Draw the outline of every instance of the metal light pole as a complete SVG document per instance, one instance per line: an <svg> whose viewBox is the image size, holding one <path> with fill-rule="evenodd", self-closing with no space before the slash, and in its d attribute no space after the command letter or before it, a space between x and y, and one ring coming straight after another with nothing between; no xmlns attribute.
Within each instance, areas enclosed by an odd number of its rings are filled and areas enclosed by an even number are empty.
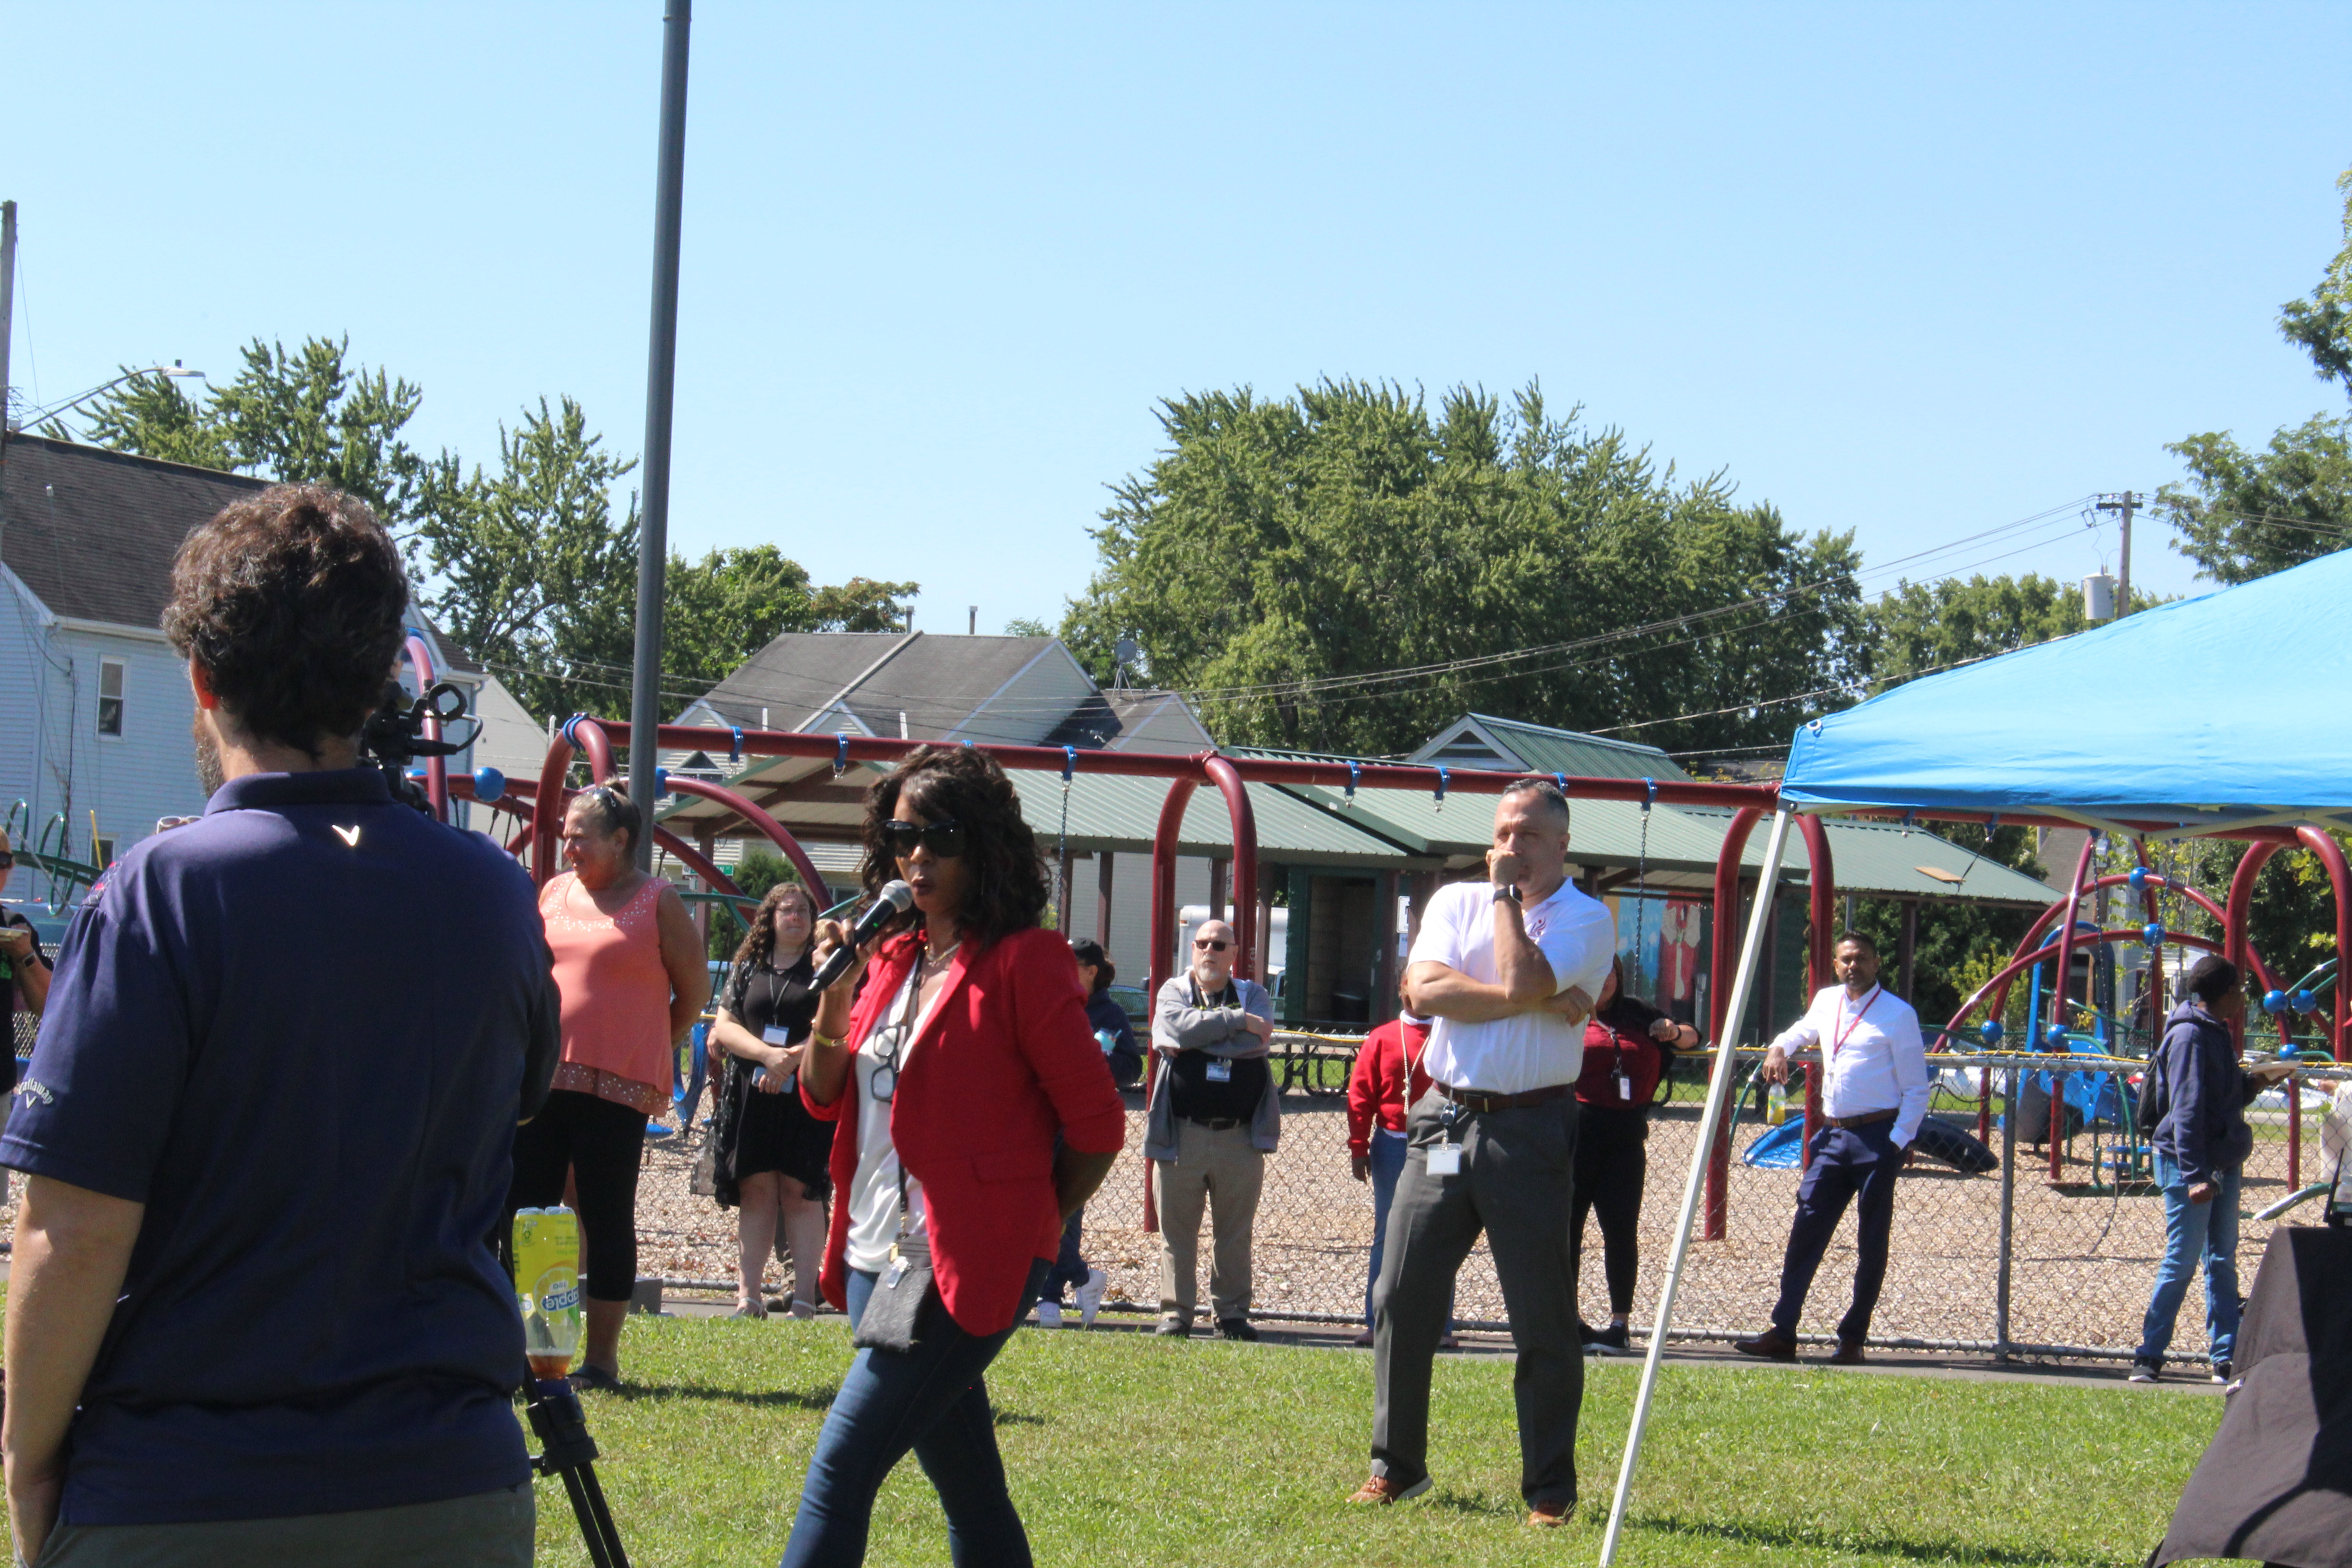
<svg viewBox="0 0 2352 1568"><path fill-rule="evenodd" d="M15 256L16 245L16 203L0 200L0 447L4 447L8 433L7 403L13 306Z"/></svg>
<svg viewBox="0 0 2352 1568"><path fill-rule="evenodd" d="M633 847L639 868L650 868L657 750L667 534L674 390L690 0L669 0L666 10L658 142L656 222L644 463L645 486L641 521L630 741L630 796L644 814L647 830Z"/></svg>

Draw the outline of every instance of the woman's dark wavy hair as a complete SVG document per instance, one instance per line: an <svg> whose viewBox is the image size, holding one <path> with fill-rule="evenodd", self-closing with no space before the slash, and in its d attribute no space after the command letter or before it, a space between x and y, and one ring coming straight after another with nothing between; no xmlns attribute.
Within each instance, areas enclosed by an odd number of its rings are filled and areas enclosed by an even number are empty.
<svg viewBox="0 0 2352 1568"><path fill-rule="evenodd" d="M355 736L369 713L382 702L404 637L409 589L397 548L363 501L321 485L277 485L229 506L189 534L177 553L161 626L177 653L199 665L236 725L257 740L278 742L319 757L321 741Z"/></svg>
<svg viewBox="0 0 2352 1568"><path fill-rule="evenodd" d="M814 930L820 910L813 895L800 882L786 880L772 886L749 918L749 930L734 953L731 963L734 970L740 970L746 965L763 966L769 963L774 946L773 916L782 903L790 898L799 898L809 913L813 942Z"/></svg>
<svg viewBox="0 0 2352 1568"><path fill-rule="evenodd" d="M883 837L883 825L892 820L902 798L927 822L952 819L963 827L969 879L961 922L965 934L983 948L1013 932L1036 927L1051 899L1045 857L1023 813L1013 784L994 761L972 747L925 745L869 790L862 835L865 850L859 876L869 897L899 875L897 859ZM886 926L887 931L922 929L921 912L913 910Z"/></svg>

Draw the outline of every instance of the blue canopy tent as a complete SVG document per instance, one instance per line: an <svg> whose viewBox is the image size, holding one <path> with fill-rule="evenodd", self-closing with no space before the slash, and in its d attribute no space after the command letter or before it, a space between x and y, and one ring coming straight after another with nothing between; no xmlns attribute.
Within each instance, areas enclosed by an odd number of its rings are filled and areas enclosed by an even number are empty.
<svg viewBox="0 0 2352 1568"><path fill-rule="evenodd" d="M2315 827L2352 828L2352 735L2336 720L2352 706L2352 642L2343 628L2352 606L2352 550L2246 584L2144 611L2099 628L1927 677L1803 726L1796 733L1765 856L1764 878L1775 876L1792 811L2067 822L2116 834L2153 838L2219 836L2255 838L2231 892L2232 914L2252 888L2252 873L2276 844L2301 841L2326 858L2338 895L2339 948L2352 914L2343 856ZM1612 1563L1706 1163L1733 1078L1727 1031L1708 1094L1600 1561ZM1749 919L1726 1016L1743 1016L1761 949L1762 911ZM2347 1025L2340 997L2336 1035L2341 1050Z"/></svg>
<svg viewBox="0 0 2352 1568"><path fill-rule="evenodd" d="M2352 704L2352 551L2234 587L2143 611L2101 627L1915 681L1798 730L1782 784L1783 798L1802 810L1882 808L2050 815L2115 832L2196 835L2298 821L2352 826L2352 734L2336 721Z"/></svg>

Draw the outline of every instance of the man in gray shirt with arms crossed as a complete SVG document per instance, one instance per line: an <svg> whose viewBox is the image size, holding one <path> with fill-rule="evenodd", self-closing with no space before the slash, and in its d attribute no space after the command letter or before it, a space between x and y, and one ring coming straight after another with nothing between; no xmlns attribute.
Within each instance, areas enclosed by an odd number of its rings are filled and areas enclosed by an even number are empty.
<svg viewBox="0 0 2352 1568"><path fill-rule="evenodd" d="M1578 1493L1573 1452L1583 1381L1570 1228L1583 1021L1614 953L1614 926L1606 908L1566 882L1569 803L1550 782L1522 781L1501 795L1487 859L1491 881L1443 887L1425 910L1405 976L1409 1006L1436 1020L1423 1060L1433 1086L1409 1112L1407 1161L1391 1209L1375 1306L1376 1402L1371 1475L1351 1500L1373 1505L1406 1500L1431 1487L1426 1457L1432 1365L1456 1273L1482 1230L1487 1234L1517 1350L1515 1393L1529 1524L1556 1526L1570 1517Z"/></svg>
<svg viewBox="0 0 2352 1568"><path fill-rule="evenodd" d="M1267 1063L1273 1024L1272 1002L1263 987L1233 973L1240 950L1233 926L1213 918L1193 938L1191 969L1165 982L1156 1001L1151 1040L1160 1061L1150 1094L1144 1146L1161 1229L1160 1335L1189 1336L1196 1300L1198 1234L1205 1208L1213 1214L1212 1310L1220 1338L1246 1341L1257 1338L1247 1316L1252 1295L1252 1248L1265 1156L1278 1146L1279 1099Z"/></svg>

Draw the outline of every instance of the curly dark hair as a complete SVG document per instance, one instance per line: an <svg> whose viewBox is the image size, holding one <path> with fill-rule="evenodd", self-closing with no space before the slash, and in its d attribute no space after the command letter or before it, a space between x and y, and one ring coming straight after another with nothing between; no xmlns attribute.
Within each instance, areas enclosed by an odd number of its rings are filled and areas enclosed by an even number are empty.
<svg viewBox="0 0 2352 1568"><path fill-rule="evenodd" d="M983 948L1010 934L1036 926L1050 901L1050 884L1043 852L1026 821L1012 783L995 761L972 747L933 745L919 748L869 790L862 835L865 852L860 869L861 883L870 897L898 876L898 860L884 838L884 825L892 820L902 797L927 821L951 819L963 826L970 879L962 917L963 932ZM886 931L923 929L920 910L911 910L886 926Z"/></svg>
<svg viewBox="0 0 2352 1568"><path fill-rule="evenodd" d="M366 505L353 497L320 485L278 485L227 507L186 537L175 559L162 627L176 651L200 667L234 725L257 740L282 743L319 758L322 741L353 737L383 698L404 640L411 595L397 548Z"/></svg>
<svg viewBox="0 0 2352 1568"><path fill-rule="evenodd" d="M812 932L821 910L814 896L800 882L786 880L772 886L748 919L749 930L730 961L734 971L748 965L763 967L770 962L774 943L773 914L789 897L800 899L808 911Z"/></svg>

